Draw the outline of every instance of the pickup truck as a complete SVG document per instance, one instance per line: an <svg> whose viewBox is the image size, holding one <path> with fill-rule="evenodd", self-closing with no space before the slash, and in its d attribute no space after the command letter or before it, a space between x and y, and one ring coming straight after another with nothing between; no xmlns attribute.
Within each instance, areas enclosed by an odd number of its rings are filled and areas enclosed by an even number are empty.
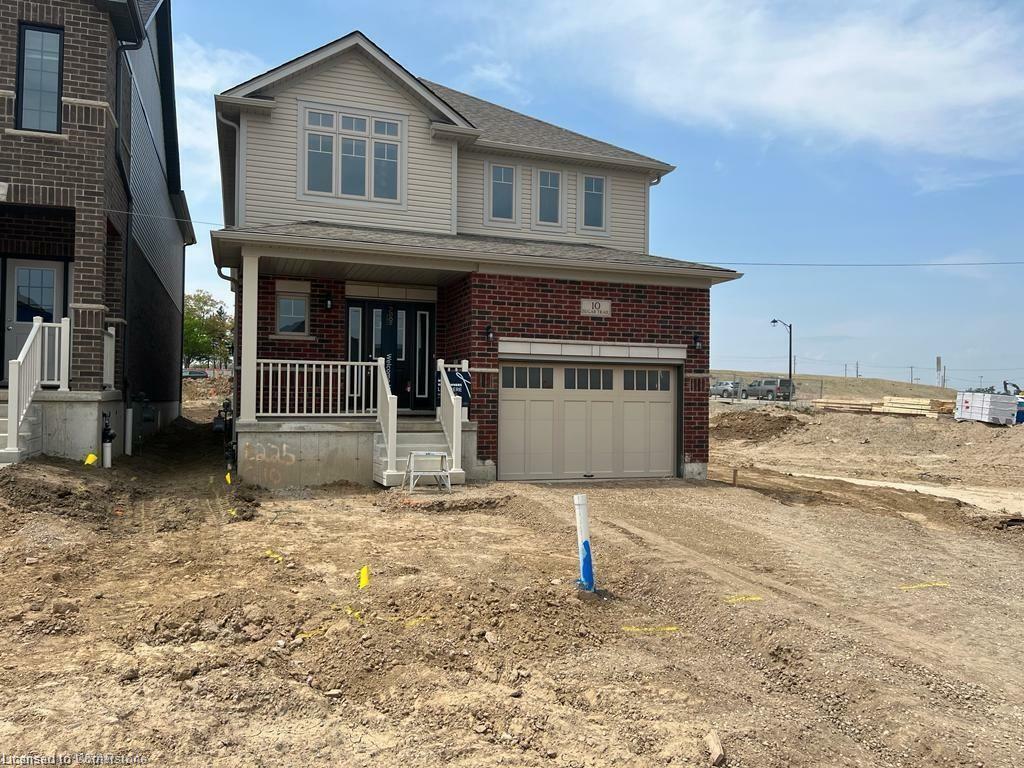
<svg viewBox="0 0 1024 768"><path fill-rule="evenodd" d="M767 379L753 380L743 387L740 394L742 399L754 398L758 399L777 400L792 400L795 395L795 388L793 383L790 379L768 378Z"/></svg>

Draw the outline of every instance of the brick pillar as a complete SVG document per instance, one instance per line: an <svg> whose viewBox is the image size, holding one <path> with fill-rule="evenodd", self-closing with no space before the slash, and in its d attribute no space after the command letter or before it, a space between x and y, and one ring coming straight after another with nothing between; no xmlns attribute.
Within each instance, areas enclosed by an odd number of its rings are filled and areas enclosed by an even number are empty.
<svg viewBox="0 0 1024 768"><path fill-rule="evenodd" d="M76 202L75 239L75 260L72 265L71 315L73 330L72 363L71 367L72 389L79 391L93 391L102 389L103 367L103 342L101 333L107 310L105 303L106 261L106 218L102 208L101 194L80 194Z"/></svg>

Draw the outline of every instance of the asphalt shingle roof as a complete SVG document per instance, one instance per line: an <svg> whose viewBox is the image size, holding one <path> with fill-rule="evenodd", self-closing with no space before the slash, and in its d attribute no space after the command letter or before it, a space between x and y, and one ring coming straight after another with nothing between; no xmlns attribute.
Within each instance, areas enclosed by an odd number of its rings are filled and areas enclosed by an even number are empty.
<svg viewBox="0 0 1024 768"><path fill-rule="evenodd" d="M481 138L528 147L552 150L585 153L613 160L621 160L662 165L669 165L653 158L583 135L433 82L420 78L421 82L443 99L482 132Z"/></svg>
<svg viewBox="0 0 1024 768"><path fill-rule="evenodd" d="M592 262L597 266L603 265L656 267L668 269L703 270L723 276L736 274L733 270L692 262L583 243L571 243L463 234L455 235L344 225L313 221L231 228L222 231L255 235L284 236L373 244L390 244L396 246L429 249L462 250L469 254L485 253L497 256L521 256L580 262Z"/></svg>

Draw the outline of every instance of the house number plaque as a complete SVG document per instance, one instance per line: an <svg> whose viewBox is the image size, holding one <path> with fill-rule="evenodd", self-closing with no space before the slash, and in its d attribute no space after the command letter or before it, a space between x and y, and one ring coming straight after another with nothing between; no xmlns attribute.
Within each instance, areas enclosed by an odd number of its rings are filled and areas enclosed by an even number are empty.
<svg viewBox="0 0 1024 768"><path fill-rule="evenodd" d="M581 299L581 315L592 317L611 317L612 313L612 304L610 300L590 299Z"/></svg>

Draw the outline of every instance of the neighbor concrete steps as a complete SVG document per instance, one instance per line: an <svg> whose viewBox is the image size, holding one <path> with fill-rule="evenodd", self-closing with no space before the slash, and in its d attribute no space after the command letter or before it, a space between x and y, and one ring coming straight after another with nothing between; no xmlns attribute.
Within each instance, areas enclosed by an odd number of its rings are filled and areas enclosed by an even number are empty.
<svg viewBox="0 0 1024 768"><path fill-rule="evenodd" d="M7 450L8 420L5 416L0 419L0 466L18 462L42 452L42 420L38 404L31 405L19 431L19 446L17 451ZM6 414L6 409L2 412Z"/></svg>

